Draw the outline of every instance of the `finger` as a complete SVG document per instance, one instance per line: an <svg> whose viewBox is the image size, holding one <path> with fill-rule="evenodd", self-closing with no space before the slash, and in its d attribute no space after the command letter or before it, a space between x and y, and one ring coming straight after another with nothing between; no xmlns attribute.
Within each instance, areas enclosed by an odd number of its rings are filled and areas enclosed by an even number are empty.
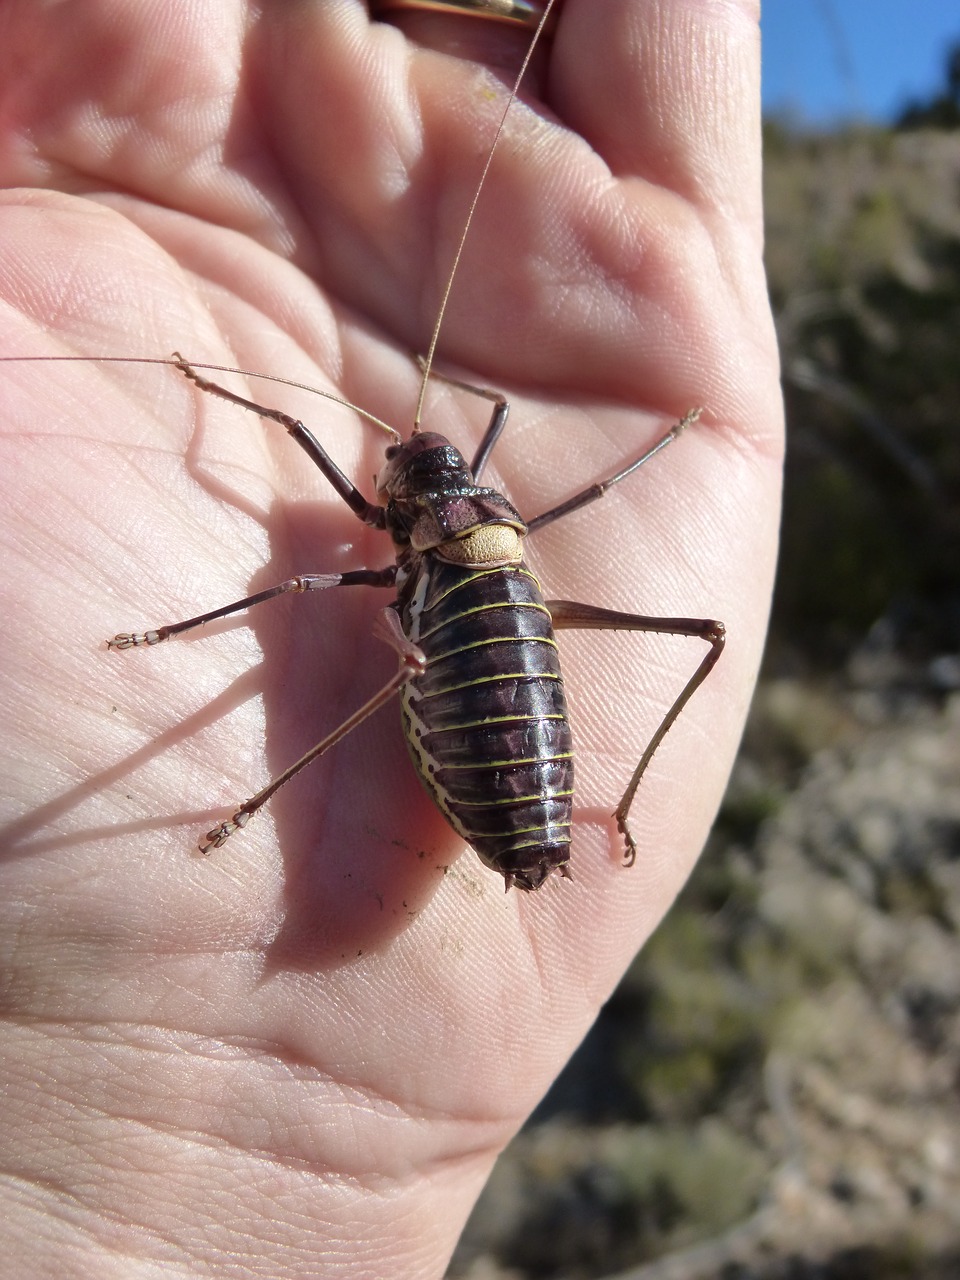
<svg viewBox="0 0 960 1280"><path fill-rule="evenodd" d="M759 86L760 82L759 5L753 0L719 3L714 0L605 0L567 1L554 48L549 97L563 119L590 142L618 177L633 175L675 191L696 203L721 207L760 234Z"/></svg>
<svg viewBox="0 0 960 1280"><path fill-rule="evenodd" d="M506 87L530 42L530 34L473 19L411 14L390 22L370 19L361 5L267 12L261 30L257 76L263 87L261 116L313 238L297 245L297 259L354 305L385 321L409 345L422 347L427 340L456 245L506 98L474 56L494 67ZM303 95L303 84L323 85L322 103ZM514 241L498 240L513 251Z"/></svg>

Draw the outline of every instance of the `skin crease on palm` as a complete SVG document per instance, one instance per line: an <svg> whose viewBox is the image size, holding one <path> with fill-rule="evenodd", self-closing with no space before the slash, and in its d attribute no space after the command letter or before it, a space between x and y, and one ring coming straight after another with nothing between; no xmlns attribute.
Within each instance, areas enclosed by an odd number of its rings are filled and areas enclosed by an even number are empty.
<svg viewBox="0 0 960 1280"><path fill-rule="evenodd" d="M297 574L386 564L390 543L359 524L281 429L195 391L170 367L2 363L3 816L2 1254L18 1276L439 1276L497 1154L540 1099L688 875L721 799L759 662L776 552L782 419L776 353L761 264L758 11L746 0L566 0L554 42L542 49L497 153L441 333L439 368L509 395L512 417L486 477L530 517L628 461L694 404L706 406L701 423L602 501L531 538L527 552L547 594L623 610L724 619L728 648L655 757L632 811L640 857L628 871L610 814L648 737L705 650L695 639L563 632L560 641L579 752L573 882L552 878L538 894L510 893L449 830L412 774L395 709L386 708L296 781L211 859L190 857L196 838L370 696L393 672L396 658L369 633L388 592L357 589L286 599L153 650L108 653L106 636L178 620ZM359 0L276 3L7 0L0 14L3 191L0 201L1 354L169 355L285 375L342 394L408 432L418 387L409 352L425 348L462 221L525 36L477 20L422 16L374 23ZM248 394L303 417L369 497L386 437L333 404L261 381ZM435 386L424 422L471 452L487 418L485 402Z"/></svg>

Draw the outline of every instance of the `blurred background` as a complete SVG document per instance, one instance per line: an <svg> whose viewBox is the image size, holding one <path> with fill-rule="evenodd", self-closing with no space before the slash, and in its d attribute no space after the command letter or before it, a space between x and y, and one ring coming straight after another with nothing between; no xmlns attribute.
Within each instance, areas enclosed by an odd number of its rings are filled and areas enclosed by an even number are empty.
<svg viewBox="0 0 960 1280"><path fill-rule="evenodd" d="M781 563L768 651L746 738L719 821L697 872L544 1103L500 1161L450 1267L457 1280L943 1280L960 1274L960 432L960 7L931 0L766 0L763 13L767 268L781 346L789 431Z"/></svg>

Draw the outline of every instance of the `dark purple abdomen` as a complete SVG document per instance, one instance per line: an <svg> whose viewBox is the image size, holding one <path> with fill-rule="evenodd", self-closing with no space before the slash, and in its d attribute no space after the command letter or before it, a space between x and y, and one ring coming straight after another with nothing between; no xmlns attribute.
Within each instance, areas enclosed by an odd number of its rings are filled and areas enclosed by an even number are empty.
<svg viewBox="0 0 960 1280"><path fill-rule="evenodd" d="M428 554L422 559L418 578L405 593L404 630L427 656L427 670L407 685L402 694L405 728L416 769L449 821L487 864L524 889L537 888L550 871L568 862L573 788L572 742L551 620L535 578L525 566L482 570L452 565Z"/></svg>

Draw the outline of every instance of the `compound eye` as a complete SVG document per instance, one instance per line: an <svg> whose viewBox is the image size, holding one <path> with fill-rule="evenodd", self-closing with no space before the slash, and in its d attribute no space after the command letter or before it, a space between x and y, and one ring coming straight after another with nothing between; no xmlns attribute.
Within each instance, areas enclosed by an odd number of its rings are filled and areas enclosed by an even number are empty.
<svg viewBox="0 0 960 1280"><path fill-rule="evenodd" d="M392 444L387 447L385 451L385 457L387 461L393 460L399 453L402 447L402 444Z"/></svg>

